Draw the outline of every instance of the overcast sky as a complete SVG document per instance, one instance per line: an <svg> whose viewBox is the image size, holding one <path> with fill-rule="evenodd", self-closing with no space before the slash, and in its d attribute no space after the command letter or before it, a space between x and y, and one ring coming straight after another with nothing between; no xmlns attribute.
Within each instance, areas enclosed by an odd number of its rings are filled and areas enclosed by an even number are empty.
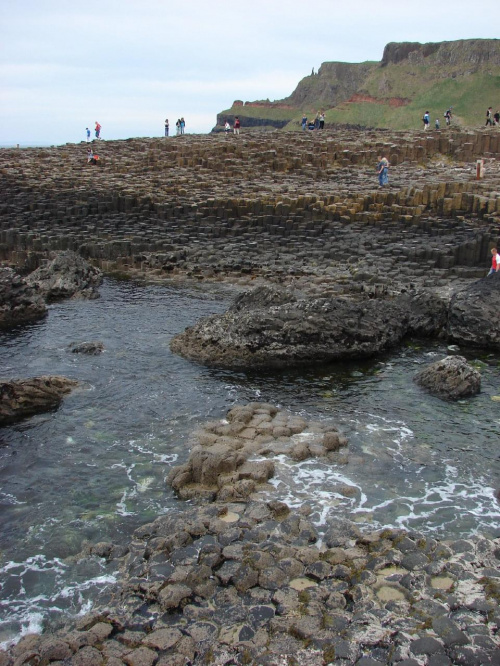
<svg viewBox="0 0 500 666"><path fill-rule="evenodd" d="M84 139L86 126L93 129L96 119L101 123L103 139L162 135L164 118L168 117L172 127L178 117L185 116L187 132L209 132L216 122L216 113L231 106L233 100L279 99L291 94L299 80L326 61L358 62L381 59L385 43L404 41L428 42L472 38L498 38L499 22L491 3L473 5L469 0L423 2L358 0L252 0L244 2L221 2L217 0L84 0L0 0L0 144L34 144L75 142Z"/></svg>

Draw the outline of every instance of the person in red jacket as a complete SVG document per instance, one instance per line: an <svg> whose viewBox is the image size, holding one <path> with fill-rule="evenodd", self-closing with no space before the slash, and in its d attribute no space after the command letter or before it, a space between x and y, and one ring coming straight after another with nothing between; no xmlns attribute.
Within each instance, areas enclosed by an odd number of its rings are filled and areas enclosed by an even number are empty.
<svg viewBox="0 0 500 666"><path fill-rule="evenodd" d="M239 136L240 130L240 122L239 117L235 117L234 125L233 128L234 134L238 134Z"/></svg>
<svg viewBox="0 0 500 666"><path fill-rule="evenodd" d="M496 272L500 271L500 255L498 254L497 247L496 249L495 247L491 249L492 258L492 262L490 270L488 274L488 276L489 276Z"/></svg>
<svg viewBox="0 0 500 666"><path fill-rule="evenodd" d="M95 123L95 136L98 140L100 138L100 134L101 126L97 120Z"/></svg>

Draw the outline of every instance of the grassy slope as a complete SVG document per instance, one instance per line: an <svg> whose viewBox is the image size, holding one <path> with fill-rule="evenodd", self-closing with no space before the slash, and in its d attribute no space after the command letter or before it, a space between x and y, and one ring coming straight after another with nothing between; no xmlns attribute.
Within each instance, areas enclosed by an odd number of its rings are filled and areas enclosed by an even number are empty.
<svg viewBox="0 0 500 666"><path fill-rule="evenodd" d="M443 123L443 113L449 106L453 106L454 122L469 126L484 126L486 108L491 105L498 104L498 95L500 88L500 77L489 74L479 74L442 78L442 73L433 68L395 66L377 69L365 83L366 93L378 98L396 96L411 99L410 103L403 107L391 107L387 105L368 103L344 103L329 111L327 117L330 122L346 122L399 129L403 129L420 126L423 113L428 109L433 124L436 117Z"/></svg>
<svg viewBox="0 0 500 666"><path fill-rule="evenodd" d="M458 75L454 78L442 78L444 73L433 67L410 67L402 65L390 65L384 68L378 68L366 79L362 92L379 99L398 97L410 99L411 103L402 107L392 107L387 104L378 104L366 102L350 103L343 103L332 109L326 109L326 123L345 123L398 129L421 128L421 119L425 110L429 110L433 127L436 116L444 124L443 112L451 105L454 113L454 123L466 126L478 127L484 125L486 108L491 105L494 111L499 110L500 76L488 74ZM282 109L259 107L234 107L224 112L244 116L285 120L290 121L285 129L291 130L299 128L303 110L311 118L321 106L321 102L313 102L300 109Z"/></svg>

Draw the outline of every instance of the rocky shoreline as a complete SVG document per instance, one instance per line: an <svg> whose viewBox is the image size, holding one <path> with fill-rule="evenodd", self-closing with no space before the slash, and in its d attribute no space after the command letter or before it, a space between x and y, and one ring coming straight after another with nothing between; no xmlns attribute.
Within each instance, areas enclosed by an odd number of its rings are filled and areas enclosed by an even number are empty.
<svg viewBox="0 0 500 666"><path fill-rule="evenodd" d="M92 613L49 634L26 636L8 651L0 652L0 666L60 664L67 666L161 666L257 664L273 666L378 665L429 666L497 664L500 657L500 540L477 537L448 541L401 530L362 531L352 522L333 518L325 524L313 524L308 504L293 510L281 501L264 499L265 488L274 466L261 455L288 455L297 460L319 454L338 464L346 461L348 443L333 425L313 424L262 402L234 407L223 421L206 424L196 435L189 463L171 471L170 480L181 496L203 502L178 508L135 531L132 541L125 547L106 542L95 544L77 557L102 557L113 570L121 569L121 582L110 589Z"/></svg>
<svg viewBox="0 0 500 666"><path fill-rule="evenodd" d="M219 136L102 143L102 167L94 168L82 161L83 145L28 151L0 151L0 179L7 194L0 207L0 256L2 261L0 313L6 328L45 316L45 301L63 297L94 297L102 274L93 267L81 268L80 257L114 274L158 280L224 281L240 287L259 287L238 297L226 313L199 322L173 339L172 350L194 361L219 367L242 368L318 363L375 354L413 334L499 350L500 276L480 280L487 272L489 248L500 240L500 136L476 132L433 133L360 131L344 134L332 130L320 137L251 132L239 142ZM362 534L353 523L332 520L328 525L313 524L307 504L298 509L264 498L278 455L301 461L313 455L337 465L348 460L348 443L333 425L312 424L267 404L254 403L236 408L223 421L206 424L195 433L188 463L172 469L168 481L186 504L136 531L127 548L109 543L94 544L80 557L100 557L122 572L122 580L89 616L42 636L27 636L0 656L0 666L60 664L79 666L173 666L191 664L361 665L446 666L450 664L494 664L500 662L500 541L479 536L449 542L391 529ZM79 285L73 292L61 282L56 259L45 285L41 282L51 251L77 251L67 263ZM375 191L373 167L377 152L387 153L394 168L389 189ZM487 159L487 179L475 181L474 159ZM76 342L73 351L100 352L99 342L80 348Z"/></svg>

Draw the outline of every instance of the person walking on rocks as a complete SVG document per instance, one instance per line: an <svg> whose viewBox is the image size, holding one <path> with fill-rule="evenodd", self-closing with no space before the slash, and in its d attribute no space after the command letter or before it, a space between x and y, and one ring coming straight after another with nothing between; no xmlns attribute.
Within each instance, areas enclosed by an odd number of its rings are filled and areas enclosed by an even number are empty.
<svg viewBox="0 0 500 666"><path fill-rule="evenodd" d="M377 171L379 182L379 187L383 187L383 186L388 184L388 173L389 163L387 159L383 156L379 156L378 159Z"/></svg>
<svg viewBox="0 0 500 666"><path fill-rule="evenodd" d="M489 276L496 272L500 271L500 256L496 247L491 248L492 261L490 271L489 270L488 276Z"/></svg>
<svg viewBox="0 0 500 666"><path fill-rule="evenodd" d="M227 119L224 126L224 129L226 136L228 135L231 129L230 123Z"/></svg>
<svg viewBox="0 0 500 666"><path fill-rule="evenodd" d="M440 129L440 122L438 118L436 118L435 121L435 129L438 130Z"/></svg>
<svg viewBox="0 0 500 666"><path fill-rule="evenodd" d="M304 113L302 117L301 123L302 129L303 130L305 131L307 126L307 117L305 113Z"/></svg>
<svg viewBox="0 0 500 666"><path fill-rule="evenodd" d="M494 124L498 126L499 124L500 126L500 114L498 110L497 110L494 115Z"/></svg>
<svg viewBox="0 0 500 666"><path fill-rule="evenodd" d="M86 131L86 138L88 144L90 142L91 132L89 128L87 126Z"/></svg>
<svg viewBox="0 0 500 666"><path fill-rule="evenodd" d="M487 109L486 114L486 126L491 125L489 126L493 126L493 115L492 108L491 106Z"/></svg>
<svg viewBox="0 0 500 666"><path fill-rule="evenodd" d="M233 128L234 134L240 135L240 122L239 117L236 116L235 119Z"/></svg>
<svg viewBox="0 0 500 666"><path fill-rule="evenodd" d="M176 135L180 135L181 131L181 122L179 118L176 122Z"/></svg>
<svg viewBox="0 0 500 666"><path fill-rule="evenodd" d="M98 121L95 121L95 135L96 139L100 139L100 136L101 126Z"/></svg>
<svg viewBox="0 0 500 666"><path fill-rule="evenodd" d="M182 136L185 132L185 121L183 117L181 117L180 122L180 132Z"/></svg>
<svg viewBox="0 0 500 666"><path fill-rule="evenodd" d="M167 119L165 119L164 128L165 126L165 137L168 137L169 135L169 120Z"/></svg>
<svg viewBox="0 0 500 666"><path fill-rule="evenodd" d="M451 112L452 107L451 107L447 109L447 110L444 114L444 116L446 120L446 125L450 127L452 115L452 110Z"/></svg>
<svg viewBox="0 0 500 666"><path fill-rule="evenodd" d="M320 130L324 129L325 119L325 115L323 110L322 110L319 115L319 128Z"/></svg>
<svg viewBox="0 0 500 666"><path fill-rule="evenodd" d="M424 130L427 130L429 126L430 120L430 118L429 111L426 111L423 116L422 120L424 125Z"/></svg>

